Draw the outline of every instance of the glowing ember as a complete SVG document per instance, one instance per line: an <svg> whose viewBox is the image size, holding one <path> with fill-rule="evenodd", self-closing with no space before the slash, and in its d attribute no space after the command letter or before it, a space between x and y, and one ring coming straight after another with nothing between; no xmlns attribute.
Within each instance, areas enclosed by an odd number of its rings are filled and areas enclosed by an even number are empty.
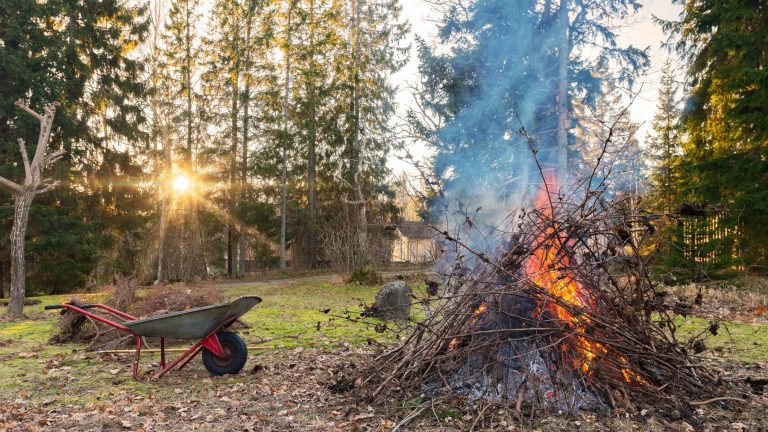
<svg viewBox="0 0 768 432"><path fill-rule="evenodd" d="M592 305L587 291L576 281L572 269L572 259L566 243L568 241L564 232L557 232L557 226L553 223L552 194L558 189L554 175L548 175L543 188L536 198L535 205L541 212L541 221L552 222L537 237L532 255L525 263L525 272L532 282L544 289L551 295L562 300L566 307L555 301L546 301L538 307L546 308L553 317L572 328L579 334L584 334L585 324L589 322L589 318L581 313L574 315L571 311L589 310ZM609 357L609 348L603 344L579 335L575 336L578 355L574 359L574 367L591 376L594 364L602 357ZM629 383L641 383L642 379L639 375L624 366L621 371L625 381ZM621 356L616 356L617 363L627 365L627 359ZM568 351L568 345L563 344L563 350ZM539 315L545 310L538 310Z"/></svg>
<svg viewBox="0 0 768 432"><path fill-rule="evenodd" d="M478 317L488 310L488 306L484 303L481 303L477 309L473 313L470 319L468 327L470 329L474 327L478 319ZM459 343L460 342L458 338L453 338L449 343L448 350L453 350L458 347Z"/></svg>

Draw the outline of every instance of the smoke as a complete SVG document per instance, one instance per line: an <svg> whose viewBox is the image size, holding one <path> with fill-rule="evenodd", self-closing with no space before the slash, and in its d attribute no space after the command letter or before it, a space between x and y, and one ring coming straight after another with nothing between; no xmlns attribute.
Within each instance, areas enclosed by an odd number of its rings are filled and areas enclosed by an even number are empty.
<svg viewBox="0 0 768 432"><path fill-rule="evenodd" d="M433 97L428 106L445 120L435 139L436 154L434 161L435 174L443 189L440 199L434 201L431 210L435 222L443 225L455 236L481 252L490 252L500 244L498 236L509 237L509 231L514 230L516 210L530 205L530 199L542 185L542 171L555 170L558 151L558 86L564 82L568 93L564 108L570 113L573 109L570 98L574 97L591 105L600 93L605 74L596 74L594 70L614 69L616 82L632 85L633 76L648 66L647 53L632 47L618 48L610 23L613 18L623 18L641 6L634 0L586 1L581 2L529 0L476 0L463 7L456 5L448 10L440 27L438 48L421 50L421 71L425 79L424 85ZM561 8L567 8L570 14L560 14Z"/></svg>
<svg viewBox="0 0 768 432"><path fill-rule="evenodd" d="M432 84L438 86L445 96L436 108L442 111L448 120L439 132L439 146L435 161L435 171L443 187L443 197L432 208L433 213L454 235L483 252L488 252L498 244L498 235L511 229L515 221L509 218L513 211L524 206L542 179L533 153L545 169L553 169L555 160L557 114L556 110L558 41L563 29L554 17L546 17L537 10L537 1L480 0L473 3L465 13L456 7L448 13L440 33L440 42L449 52L425 59L427 73L438 76Z"/></svg>

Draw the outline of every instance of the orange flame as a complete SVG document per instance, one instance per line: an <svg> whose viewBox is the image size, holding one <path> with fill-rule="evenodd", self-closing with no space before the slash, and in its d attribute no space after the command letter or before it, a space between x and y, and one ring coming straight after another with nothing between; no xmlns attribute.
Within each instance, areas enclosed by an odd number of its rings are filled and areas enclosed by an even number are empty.
<svg viewBox="0 0 768 432"><path fill-rule="evenodd" d="M570 311L589 310L592 305L588 294L575 278L572 270L572 258L566 246L568 240L565 233L559 230L553 219L552 201L555 199L551 194L558 189L554 175L545 175L545 185L536 198L535 205L541 212L540 217L541 221L548 224L539 234L535 240L532 256L526 261L524 269L530 280L553 296L562 299L570 308L565 307L554 301L546 301L538 307L547 309L551 315L572 328L578 333L583 334L590 318L582 314L575 314ZM591 376L595 364L601 357L609 356L609 348L601 343L579 335L576 337L577 354L573 360L574 367ZM638 374L625 367L621 370L625 381L629 383L641 383L642 379ZM621 365L627 365L627 359L621 356L616 356ZM568 351L568 345L562 345L564 351Z"/></svg>
<svg viewBox="0 0 768 432"><path fill-rule="evenodd" d="M473 328L477 321L479 316L483 314L484 312L488 310L488 306L484 303L481 303L477 309L472 314L467 328ZM453 338L449 343L448 350L451 351L457 348L460 342L458 338Z"/></svg>

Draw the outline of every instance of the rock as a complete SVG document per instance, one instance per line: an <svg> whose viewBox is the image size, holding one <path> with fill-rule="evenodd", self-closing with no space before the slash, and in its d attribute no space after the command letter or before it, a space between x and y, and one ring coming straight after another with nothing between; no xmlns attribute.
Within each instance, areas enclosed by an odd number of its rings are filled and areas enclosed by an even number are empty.
<svg viewBox="0 0 768 432"><path fill-rule="evenodd" d="M372 316L387 320L405 320L409 318L410 314L412 298L412 291L410 287L406 282L398 280L386 284L380 289L375 298L375 302L370 311Z"/></svg>
<svg viewBox="0 0 768 432"><path fill-rule="evenodd" d="M662 281L665 285L670 286L672 286L676 284L677 280L675 276L670 272L663 274L662 277Z"/></svg>
<svg viewBox="0 0 768 432"><path fill-rule="evenodd" d="M427 286L427 294L430 296L434 296L438 295L440 287L442 283L442 278L439 277L436 272L432 271L426 273L424 279Z"/></svg>

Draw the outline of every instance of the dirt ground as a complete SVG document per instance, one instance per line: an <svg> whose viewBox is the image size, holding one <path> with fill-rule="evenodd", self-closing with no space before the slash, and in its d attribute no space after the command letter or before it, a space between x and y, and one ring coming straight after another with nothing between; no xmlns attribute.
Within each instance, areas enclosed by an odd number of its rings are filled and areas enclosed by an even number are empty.
<svg viewBox="0 0 768 432"><path fill-rule="evenodd" d="M676 405L638 406L639 412L630 413L619 410L572 414L554 413L533 418L519 415L512 409L407 392L370 399L371 389L360 384L374 355L373 337L392 346L396 340L331 316L342 311L359 312L361 302L370 303L377 287L346 286L327 275L287 281L280 280L222 285L230 298L252 293L264 297L264 302L243 318L252 328L242 333L249 345L275 339L263 349L252 349L244 371L237 376L211 377L197 358L183 371L173 372L155 382L137 383L130 376L131 355L123 354L100 354L86 351L83 344L50 345L48 341L56 326L57 314L42 310L42 305L67 301L68 296L41 296L41 304L28 308L28 319L18 322L0 320L0 431L103 431L445 431L486 430L505 431L768 431L768 386L756 384L747 403L717 401L693 407L683 400ZM726 380L743 383L747 379L768 381L768 325L752 320L746 323L730 322L719 338L713 338L707 357L711 367L720 370ZM681 321L681 331L695 331L708 325L707 316ZM156 367L159 358L148 355L143 361L144 371ZM98 301L99 293L85 299Z"/></svg>
<svg viewBox="0 0 768 432"><path fill-rule="evenodd" d="M493 407L469 405L461 401L443 401L435 404L418 395L408 399L384 398L374 401L367 398L369 392L354 386L372 353L367 348L342 348L330 353L301 347L281 352L261 353L250 359L244 372L237 376L210 377L198 362L193 362L188 369L171 374L154 383L135 383L131 381L128 356L89 354L90 360L101 363L98 377L112 377L99 381L73 373L55 359L40 362L38 373L46 376L35 395L25 390L14 395L3 394L0 406L0 430L163 431L368 431L391 430L446 431L472 430L527 431L722 431L766 431L768 427L765 405L756 403L725 406L717 403L683 412L675 409L646 409L633 416L623 412L582 413L572 416L554 414L534 420L518 418L512 411ZM765 365L730 365L740 374L765 373ZM68 397L68 389L86 396L89 390L80 386L79 380L87 380L94 386L92 399ZM755 400L768 405L768 389L764 389L761 397L755 394ZM485 423L478 423L476 413L485 409ZM58 389L58 396L39 397Z"/></svg>

